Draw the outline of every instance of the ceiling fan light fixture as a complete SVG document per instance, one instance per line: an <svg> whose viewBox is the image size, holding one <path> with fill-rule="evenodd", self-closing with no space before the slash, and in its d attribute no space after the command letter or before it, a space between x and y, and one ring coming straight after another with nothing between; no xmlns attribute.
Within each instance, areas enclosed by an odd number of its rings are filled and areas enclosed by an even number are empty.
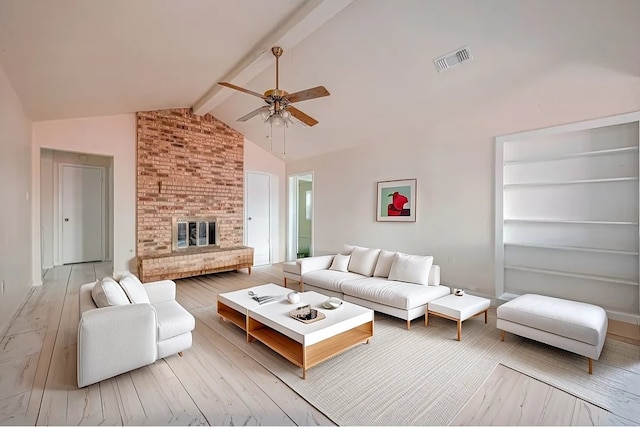
<svg viewBox="0 0 640 427"><path fill-rule="evenodd" d="M279 113L274 113L265 120L265 124L273 126L282 126L286 125L286 121L283 116Z"/></svg>

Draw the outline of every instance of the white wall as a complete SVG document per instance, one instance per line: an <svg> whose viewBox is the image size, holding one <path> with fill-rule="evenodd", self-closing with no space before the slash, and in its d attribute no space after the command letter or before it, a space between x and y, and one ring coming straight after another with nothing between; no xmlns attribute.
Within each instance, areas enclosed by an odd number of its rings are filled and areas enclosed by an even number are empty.
<svg viewBox="0 0 640 427"><path fill-rule="evenodd" d="M285 165L284 161L245 138L244 151L244 168L245 172L259 172L271 174L271 216L272 220L271 229L271 245L272 263L277 263L285 260L285 223L286 201L286 184Z"/></svg>
<svg viewBox="0 0 640 427"><path fill-rule="evenodd" d="M504 95L471 103L464 110L452 111L438 128L428 129L419 123L403 122L402 114L394 115L392 120L373 125L381 128L381 134L390 134L386 126L393 126L394 140L373 141L368 145L287 164L287 175L309 170L314 172L315 254L335 252L345 243L435 256L435 262L442 266L442 282L488 295L495 295L494 274L494 142L496 136L626 112L640 110L640 77L578 63L574 67L559 69L539 80L526 82ZM417 178L417 221L413 223L379 223L375 221L376 181Z"/></svg>
<svg viewBox="0 0 640 427"><path fill-rule="evenodd" d="M0 281L4 281L4 293L0 287L0 337L7 326L9 321L23 303L32 283L31 270L32 243L31 204L31 123L26 116L21 103L9 81L2 67L0 67L0 198L4 206L0 210Z"/></svg>
<svg viewBox="0 0 640 427"><path fill-rule="evenodd" d="M40 157L42 148L71 152L113 157L113 263L114 275L119 275L126 271L135 271L136 207L136 123L135 114L119 115L77 119L37 122L33 124L33 151L32 155L34 204L36 213L33 217L34 229L40 230ZM33 278L40 269L40 236L34 236Z"/></svg>

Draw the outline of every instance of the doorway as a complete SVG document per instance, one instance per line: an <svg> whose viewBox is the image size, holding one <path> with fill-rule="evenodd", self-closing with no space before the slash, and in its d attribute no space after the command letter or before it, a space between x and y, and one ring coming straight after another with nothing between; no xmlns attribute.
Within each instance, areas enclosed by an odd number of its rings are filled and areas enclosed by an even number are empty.
<svg viewBox="0 0 640 427"><path fill-rule="evenodd" d="M60 169L60 225L62 264L98 261L104 260L104 169L99 167L61 164Z"/></svg>
<svg viewBox="0 0 640 427"><path fill-rule="evenodd" d="M288 261L306 257L313 256L313 172L306 172L289 176L289 192L288 197L289 203L289 217L287 259Z"/></svg>
<svg viewBox="0 0 640 427"><path fill-rule="evenodd" d="M270 222L271 178L269 174L253 172L247 172L246 177L246 236L247 246L254 248L254 266L271 264L270 248L271 244Z"/></svg>

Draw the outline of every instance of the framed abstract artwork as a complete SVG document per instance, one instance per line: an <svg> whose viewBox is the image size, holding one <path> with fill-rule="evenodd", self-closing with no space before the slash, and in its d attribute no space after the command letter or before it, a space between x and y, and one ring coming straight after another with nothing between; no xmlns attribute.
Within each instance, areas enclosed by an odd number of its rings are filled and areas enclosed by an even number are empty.
<svg viewBox="0 0 640 427"><path fill-rule="evenodd" d="M404 179L406 180L382 181L377 183L377 195L376 220L384 222L416 222L416 179Z"/></svg>

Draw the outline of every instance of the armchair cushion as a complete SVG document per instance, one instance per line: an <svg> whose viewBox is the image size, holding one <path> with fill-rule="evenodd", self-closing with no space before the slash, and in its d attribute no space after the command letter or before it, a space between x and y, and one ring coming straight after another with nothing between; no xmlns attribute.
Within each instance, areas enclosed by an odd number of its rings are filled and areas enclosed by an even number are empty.
<svg viewBox="0 0 640 427"><path fill-rule="evenodd" d="M130 273L126 273L120 280L120 285L125 292L129 300L134 304L146 303L150 303L149 298L144 288L144 286L136 276Z"/></svg>
<svg viewBox="0 0 640 427"><path fill-rule="evenodd" d="M195 320L193 316L176 301L165 301L153 305L157 313L158 331L158 340L160 341L175 337L181 334L191 332L195 327Z"/></svg>
<svg viewBox="0 0 640 427"><path fill-rule="evenodd" d="M110 277L104 277L101 281L97 281L91 292L92 297L96 306L100 308L104 307L126 305L130 304L129 300L123 289L115 280Z"/></svg>

